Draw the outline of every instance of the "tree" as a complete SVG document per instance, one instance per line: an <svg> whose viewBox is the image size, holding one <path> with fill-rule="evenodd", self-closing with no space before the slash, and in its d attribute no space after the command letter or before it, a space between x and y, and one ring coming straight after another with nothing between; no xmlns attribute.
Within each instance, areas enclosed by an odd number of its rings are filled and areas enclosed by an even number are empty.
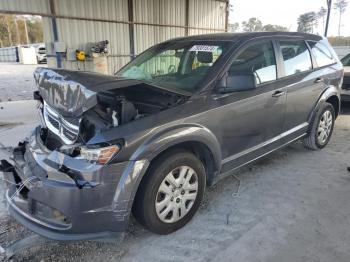
<svg viewBox="0 0 350 262"><path fill-rule="evenodd" d="M340 36L341 27L341 23L342 15L345 11L348 4L347 0L336 0L336 2L334 4L334 9L335 9L339 12L339 16L338 31L338 36Z"/></svg>
<svg viewBox="0 0 350 262"><path fill-rule="evenodd" d="M298 27L297 31L300 32L309 33L313 33L313 29L316 24L317 18L317 16L315 12L308 12L303 14L302 14L298 17L297 21L298 23Z"/></svg>
<svg viewBox="0 0 350 262"><path fill-rule="evenodd" d="M262 27L262 22L257 18L253 17L246 21L242 22L242 25L243 31L248 32L258 31L262 31L263 25Z"/></svg>
<svg viewBox="0 0 350 262"><path fill-rule="evenodd" d="M43 28L42 21L41 17L35 16L18 16L1 14L0 17L0 46L4 47L9 46L24 44L31 43L38 43L43 42Z"/></svg>
<svg viewBox="0 0 350 262"><path fill-rule="evenodd" d="M325 17L327 13L327 9L323 7L321 7L317 14L318 18L322 20L322 31L324 30L325 24Z"/></svg>
<svg viewBox="0 0 350 262"><path fill-rule="evenodd" d="M4 16L0 16L0 42L1 40L0 45L0 47L4 47L8 45L5 44L8 42L8 34L7 27Z"/></svg>
<svg viewBox="0 0 350 262"><path fill-rule="evenodd" d="M229 24L229 32L235 32L239 31L240 26L239 23L235 22L237 23Z"/></svg>
<svg viewBox="0 0 350 262"><path fill-rule="evenodd" d="M36 17L32 17L32 18L27 20L28 32L29 41L32 43L40 43L44 41L43 38L43 26L41 18Z"/></svg>
<svg viewBox="0 0 350 262"><path fill-rule="evenodd" d="M288 28L287 28L283 26L278 25L266 24L268 25L264 25L262 28L262 31L274 32L281 31L289 31Z"/></svg>

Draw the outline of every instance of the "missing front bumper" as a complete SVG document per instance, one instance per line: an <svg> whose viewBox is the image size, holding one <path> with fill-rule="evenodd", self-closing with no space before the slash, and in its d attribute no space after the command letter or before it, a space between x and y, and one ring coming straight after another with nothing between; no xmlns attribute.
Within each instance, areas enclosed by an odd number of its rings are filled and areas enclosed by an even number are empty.
<svg viewBox="0 0 350 262"><path fill-rule="evenodd" d="M8 188L6 197L10 214L19 222L34 232L51 239L58 240L74 240L91 239L111 237L124 231L127 227L134 194L136 190L134 185L138 184L148 164L148 161L130 161L106 166L94 165L85 161L72 158L56 151L45 151L38 135L34 132L27 142L15 149L12 158L14 163L3 162L2 169ZM65 173L61 172L59 167L63 165L75 172L79 172L82 178L96 186L79 188L74 180ZM19 190L22 185L23 189Z"/></svg>

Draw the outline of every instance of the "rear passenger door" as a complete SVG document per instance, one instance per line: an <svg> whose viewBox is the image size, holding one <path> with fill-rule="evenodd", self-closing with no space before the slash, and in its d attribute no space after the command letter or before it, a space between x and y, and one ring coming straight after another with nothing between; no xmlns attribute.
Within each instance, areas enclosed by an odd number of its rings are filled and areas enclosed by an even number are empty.
<svg viewBox="0 0 350 262"><path fill-rule="evenodd" d="M307 127L308 118L317 101L320 94L325 86L324 83L325 79L319 74L313 71L312 57L307 45L303 39L295 39L292 38L284 40L278 40L277 42L279 46L280 54L282 59L281 68L283 77L282 78L285 84L287 93L286 116L283 130L286 131L293 129L294 131L303 130Z"/></svg>

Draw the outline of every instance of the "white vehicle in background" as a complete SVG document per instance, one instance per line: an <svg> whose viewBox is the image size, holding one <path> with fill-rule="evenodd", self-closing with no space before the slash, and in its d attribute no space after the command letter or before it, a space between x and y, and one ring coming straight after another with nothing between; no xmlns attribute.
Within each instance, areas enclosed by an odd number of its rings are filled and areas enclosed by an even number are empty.
<svg viewBox="0 0 350 262"><path fill-rule="evenodd" d="M346 101L350 101L350 52L349 54L342 58L341 61L343 65L344 69L344 75L342 88L341 93L341 100L345 102Z"/></svg>
<svg viewBox="0 0 350 262"><path fill-rule="evenodd" d="M41 45L36 48L36 52L37 60L38 64L45 63L47 63L47 58L46 49L45 45Z"/></svg>

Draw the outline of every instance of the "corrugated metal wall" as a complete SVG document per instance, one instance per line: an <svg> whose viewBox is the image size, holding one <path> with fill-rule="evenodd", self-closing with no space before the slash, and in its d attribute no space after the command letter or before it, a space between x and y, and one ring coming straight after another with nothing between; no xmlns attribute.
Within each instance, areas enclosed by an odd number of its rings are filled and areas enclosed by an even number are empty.
<svg viewBox="0 0 350 262"><path fill-rule="evenodd" d="M1 0L0 3L0 10L16 11L32 13L33 12L44 13L48 14L49 12L49 4L47 0Z"/></svg>
<svg viewBox="0 0 350 262"><path fill-rule="evenodd" d="M86 49L89 43L105 40L110 40L110 53L108 58L109 72L113 73L129 61L131 53L129 32L130 28L128 0L53 0L56 13L59 41L64 41L70 50L81 49ZM226 3L221 0L132 0L133 10L133 17L134 41L135 53L138 54L154 44L173 38L188 35L221 32L225 30L226 12ZM51 21L49 0L0 0L0 10L44 14L44 39L50 51L53 41L53 34ZM69 61L63 58L63 67L71 69L92 70L92 64L89 60L85 62ZM49 66L56 66L56 57L48 57Z"/></svg>
<svg viewBox="0 0 350 262"><path fill-rule="evenodd" d="M155 25L143 25L135 24L135 48L137 55L154 44L173 38L185 36L185 28L176 27L154 26L157 25L166 25L185 26L186 19L185 16L186 0L180 0L174 1L172 0L134 0L134 13L135 21L152 24Z"/></svg>
<svg viewBox="0 0 350 262"><path fill-rule="evenodd" d="M57 21L59 36L59 40L66 42L68 48L86 50L88 44L106 40L110 41L109 49L110 51L108 59L110 73L112 73L130 60L129 29L128 24L117 23L113 22L104 22L80 20L62 18L58 18ZM59 1L55 1L57 15L89 18L94 19L100 19L113 20L128 21L128 9L126 0L83 0ZM88 58L86 62L68 61L64 61L64 67L68 68L86 70L92 71L92 62Z"/></svg>
<svg viewBox="0 0 350 262"><path fill-rule="evenodd" d="M4 48L0 48L0 62L17 62L18 58L17 52L16 51L16 47L8 47Z"/></svg>
<svg viewBox="0 0 350 262"><path fill-rule="evenodd" d="M208 28L225 29L226 7L225 3L221 1L205 0L191 0L189 3L189 27ZM211 33L215 33L215 30L195 29L189 29L189 35L206 34Z"/></svg>

